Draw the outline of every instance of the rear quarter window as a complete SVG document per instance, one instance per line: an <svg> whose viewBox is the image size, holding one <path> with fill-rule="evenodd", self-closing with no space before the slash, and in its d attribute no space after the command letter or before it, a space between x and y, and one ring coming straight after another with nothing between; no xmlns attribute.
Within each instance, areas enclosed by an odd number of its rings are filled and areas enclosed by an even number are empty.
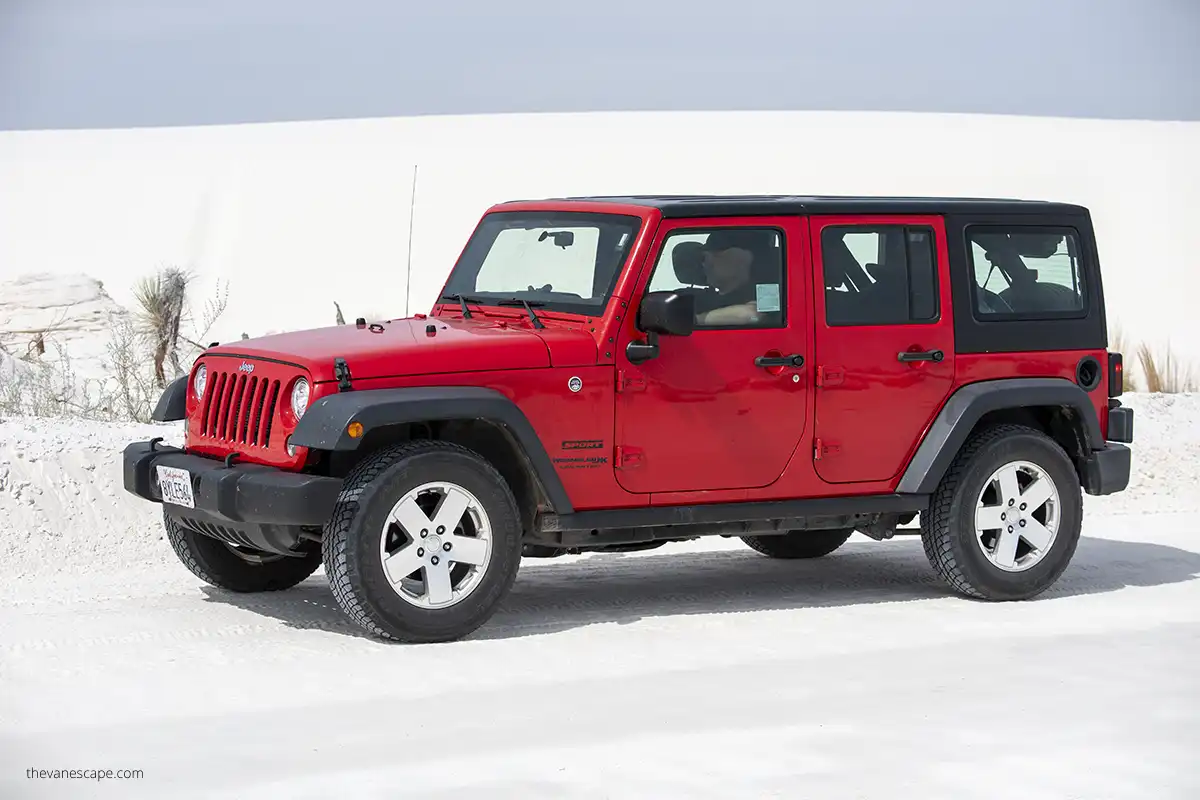
<svg viewBox="0 0 1200 800"><path fill-rule="evenodd" d="M981 320L1065 319L1087 316L1087 292L1077 232L1072 229L1057 227L1037 227L971 226L966 233L974 291L972 299L974 315Z"/></svg>

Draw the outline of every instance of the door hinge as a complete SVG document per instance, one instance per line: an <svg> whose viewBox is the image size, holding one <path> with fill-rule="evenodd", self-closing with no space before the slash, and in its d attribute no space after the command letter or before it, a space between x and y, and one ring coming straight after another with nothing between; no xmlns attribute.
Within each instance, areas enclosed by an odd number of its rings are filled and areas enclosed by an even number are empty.
<svg viewBox="0 0 1200 800"><path fill-rule="evenodd" d="M821 438L816 438L814 444L814 449L813 460L820 460L827 455L835 455L840 453L840 445L828 443L824 442Z"/></svg>
<svg viewBox="0 0 1200 800"><path fill-rule="evenodd" d="M615 446L614 461L615 468L622 469L635 468L642 465L643 451L639 448L620 445Z"/></svg>
<svg viewBox="0 0 1200 800"><path fill-rule="evenodd" d="M842 384L844 376L844 370L840 367L832 367L823 365L817 367L815 379L815 385L818 387L826 387Z"/></svg>
<svg viewBox="0 0 1200 800"><path fill-rule="evenodd" d="M622 369L617 372L616 386L615 389L617 393L629 391L640 391L645 389L645 379L638 375L631 375Z"/></svg>

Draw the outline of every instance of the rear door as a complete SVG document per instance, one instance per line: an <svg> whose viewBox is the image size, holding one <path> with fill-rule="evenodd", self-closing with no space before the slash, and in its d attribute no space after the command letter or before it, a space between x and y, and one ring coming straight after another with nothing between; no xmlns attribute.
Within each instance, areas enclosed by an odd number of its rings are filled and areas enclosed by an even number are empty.
<svg viewBox="0 0 1200 800"><path fill-rule="evenodd" d="M827 483L886 481L896 477L954 385L954 343L946 235L942 218L935 216L812 217L812 242L816 297L815 356L815 471Z"/></svg>

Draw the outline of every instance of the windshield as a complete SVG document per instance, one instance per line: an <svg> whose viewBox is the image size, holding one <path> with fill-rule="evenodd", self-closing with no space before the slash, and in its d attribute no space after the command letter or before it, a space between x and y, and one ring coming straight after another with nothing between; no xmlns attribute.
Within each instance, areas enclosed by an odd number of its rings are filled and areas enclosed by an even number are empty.
<svg viewBox="0 0 1200 800"><path fill-rule="evenodd" d="M450 275L443 294L460 295L468 301L491 305L502 300L524 300L539 308L589 315L602 313L633 244L641 222L637 216L557 211L553 212L498 212L485 216Z"/></svg>

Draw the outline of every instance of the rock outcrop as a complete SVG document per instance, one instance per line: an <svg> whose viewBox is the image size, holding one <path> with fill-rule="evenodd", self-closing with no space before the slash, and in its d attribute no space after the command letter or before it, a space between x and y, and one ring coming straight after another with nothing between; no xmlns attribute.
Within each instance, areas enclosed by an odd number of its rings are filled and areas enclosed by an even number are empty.
<svg viewBox="0 0 1200 800"><path fill-rule="evenodd" d="M104 363L114 323L129 313L108 295L100 281L83 274L28 274L0 281L0 343L9 354L2 363L15 360L16 364L7 364L4 368L10 371L21 366L20 362L27 360L58 363L64 352L69 357L72 370L80 377L100 377L105 372Z"/></svg>

